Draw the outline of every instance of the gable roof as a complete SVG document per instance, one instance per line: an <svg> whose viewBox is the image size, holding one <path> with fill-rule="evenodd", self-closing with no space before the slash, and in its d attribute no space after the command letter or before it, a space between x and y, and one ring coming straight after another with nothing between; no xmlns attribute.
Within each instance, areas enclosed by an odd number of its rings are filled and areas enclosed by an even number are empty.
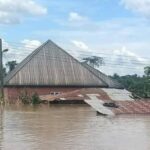
<svg viewBox="0 0 150 150"><path fill-rule="evenodd" d="M4 80L4 84L7 86L85 86L83 87L89 86L106 87L108 86L104 81L100 79L96 76L89 70L85 67L78 61L54 43L52 41L48 40L48 41L34 51L19 64L16 67L13 71L8 74Z"/></svg>
<svg viewBox="0 0 150 150"><path fill-rule="evenodd" d="M124 89L123 85L122 85L118 82L105 74L98 70L94 68L87 64L88 63L83 62L82 64L88 69L96 76L101 80L107 84L109 88L111 88Z"/></svg>

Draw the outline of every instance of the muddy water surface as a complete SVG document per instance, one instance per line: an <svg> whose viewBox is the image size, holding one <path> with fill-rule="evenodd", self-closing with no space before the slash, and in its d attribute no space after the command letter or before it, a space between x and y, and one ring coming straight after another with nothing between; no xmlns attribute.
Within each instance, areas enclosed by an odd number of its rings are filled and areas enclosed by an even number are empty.
<svg viewBox="0 0 150 150"><path fill-rule="evenodd" d="M85 105L61 105L57 106L40 106L36 107L26 106L8 106L4 108L0 107L0 150L150 150L150 116L139 115L137 116L121 116L110 118L109 117L97 116L93 109Z"/></svg>

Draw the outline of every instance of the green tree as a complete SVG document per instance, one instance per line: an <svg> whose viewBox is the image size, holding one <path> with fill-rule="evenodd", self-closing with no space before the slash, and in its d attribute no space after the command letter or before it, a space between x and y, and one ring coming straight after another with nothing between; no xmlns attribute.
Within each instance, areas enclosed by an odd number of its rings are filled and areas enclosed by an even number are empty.
<svg viewBox="0 0 150 150"><path fill-rule="evenodd" d="M16 59L15 61L8 61L6 64L6 65L9 69L9 73L10 72L16 67L17 63Z"/></svg>
<svg viewBox="0 0 150 150"><path fill-rule="evenodd" d="M125 88L133 93L133 96L138 97L146 98L150 98L150 82L149 77L145 76L142 77L135 74L136 75L132 75L120 76L116 74L115 74L111 77L115 79L123 85L124 85Z"/></svg>
<svg viewBox="0 0 150 150"><path fill-rule="evenodd" d="M117 80L120 76L116 73L113 75L113 78Z"/></svg>
<svg viewBox="0 0 150 150"><path fill-rule="evenodd" d="M93 67L99 67L104 64L104 60L103 57L93 56L89 57L86 57L82 59L83 61Z"/></svg>
<svg viewBox="0 0 150 150"><path fill-rule="evenodd" d="M144 72L146 76L150 76L150 66L148 66L144 68Z"/></svg>

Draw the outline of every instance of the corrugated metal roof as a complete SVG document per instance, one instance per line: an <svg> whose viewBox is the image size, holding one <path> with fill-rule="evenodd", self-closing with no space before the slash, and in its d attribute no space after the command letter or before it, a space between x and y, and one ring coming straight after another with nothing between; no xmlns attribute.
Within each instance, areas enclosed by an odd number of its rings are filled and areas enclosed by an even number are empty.
<svg viewBox="0 0 150 150"><path fill-rule="evenodd" d="M122 85L115 80L105 74L98 70L92 67L86 63L81 63L94 74L106 83L109 87L110 88L114 88L123 89L124 88L123 85Z"/></svg>
<svg viewBox="0 0 150 150"><path fill-rule="evenodd" d="M90 99L88 95L90 94L94 94L98 95L97 97L102 100L105 101L133 101L135 100L130 97L131 95L131 93L126 90L122 89L117 89L101 88L79 88L81 89L70 91L72 92L68 92L58 95L54 96L50 95L40 96L41 99L44 100L52 101L58 99L64 98L66 100L76 100L80 99L78 100Z"/></svg>
<svg viewBox="0 0 150 150"><path fill-rule="evenodd" d="M132 94L132 93L124 89L120 89L106 88L102 88L102 90L106 92L112 100L119 101L134 101Z"/></svg>
<svg viewBox="0 0 150 150"><path fill-rule="evenodd" d="M59 99L62 100L60 99L71 100L79 100L90 99L88 95L89 94L95 94L99 95L98 98L104 100L109 101L107 100L112 100L106 92L101 88L79 88L81 89L70 91L72 92L68 92L58 95L54 96L50 95L45 95L45 96L43 95L39 97L43 100L51 101Z"/></svg>
<svg viewBox="0 0 150 150"><path fill-rule="evenodd" d="M115 103L117 107L106 107L109 109L115 114L117 115L122 114L150 114L150 100L138 100L130 99L130 92L125 91L127 90L117 89L112 89L111 92L107 89L97 88L82 88L78 90L76 90L59 95L55 96L48 95L44 96L40 96L41 100L46 100L51 102L60 101L65 103L67 101L76 101L76 102L79 101L80 102L86 100L91 101L89 100L93 101L94 100L90 98L90 95L96 95L97 99L99 99L101 104L103 100L103 103ZM121 97L120 93L123 94ZM114 93L113 95L111 94ZM92 101L91 103L93 103Z"/></svg>
<svg viewBox="0 0 150 150"><path fill-rule="evenodd" d="M30 86L28 85L35 86L77 86L90 87L88 86L95 87L108 87L108 86L104 81L99 78L74 58L54 43L52 41L48 40L48 41L38 48L33 52L18 65L4 80L5 85L10 86L10 85L21 86Z"/></svg>
<svg viewBox="0 0 150 150"><path fill-rule="evenodd" d="M120 106L119 107L114 109L110 109L117 115L124 114L150 114L150 101L146 100L148 101L142 100L138 100L136 101L124 101L116 102L116 105Z"/></svg>

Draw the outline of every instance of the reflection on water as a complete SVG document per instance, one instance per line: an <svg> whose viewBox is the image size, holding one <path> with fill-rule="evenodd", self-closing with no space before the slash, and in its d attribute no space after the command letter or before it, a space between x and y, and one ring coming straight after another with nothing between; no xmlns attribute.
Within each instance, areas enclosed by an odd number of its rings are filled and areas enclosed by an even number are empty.
<svg viewBox="0 0 150 150"><path fill-rule="evenodd" d="M100 116L96 116L95 111L91 108L85 105L66 105L64 106L61 105L57 106L42 106L34 107L9 106L4 109L0 108L0 150L150 150L150 116L120 116L111 118Z"/></svg>

